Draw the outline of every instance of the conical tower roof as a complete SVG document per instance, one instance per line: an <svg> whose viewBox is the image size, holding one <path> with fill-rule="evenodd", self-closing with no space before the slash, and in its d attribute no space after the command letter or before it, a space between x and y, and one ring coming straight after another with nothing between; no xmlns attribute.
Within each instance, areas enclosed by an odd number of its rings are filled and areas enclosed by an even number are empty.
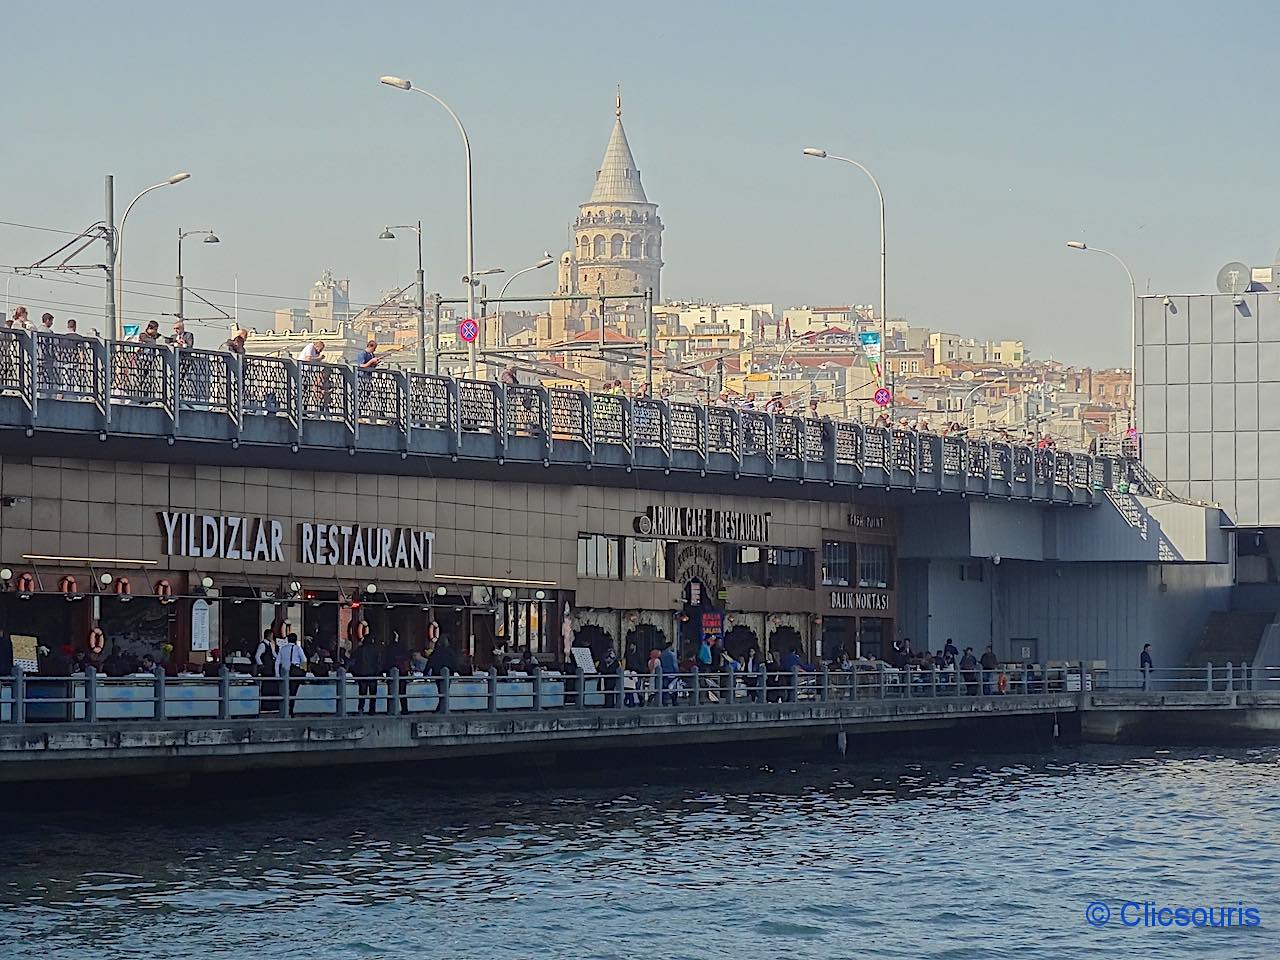
<svg viewBox="0 0 1280 960"><path fill-rule="evenodd" d="M621 120L621 100L619 95L616 102L615 121L589 202L594 203L648 203L647 199L640 181L640 175L635 163Z"/></svg>

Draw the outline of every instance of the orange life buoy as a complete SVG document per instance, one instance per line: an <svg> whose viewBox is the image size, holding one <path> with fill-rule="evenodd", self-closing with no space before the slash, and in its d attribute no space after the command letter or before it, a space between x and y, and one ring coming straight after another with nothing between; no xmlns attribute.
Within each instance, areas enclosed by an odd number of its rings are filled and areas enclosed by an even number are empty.
<svg viewBox="0 0 1280 960"><path fill-rule="evenodd" d="M118 595L131 595L131 587L128 577L121 576L116 578L113 584L113 592Z"/></svg>
<svg viewBox="0 0 1280 960"><path fill-rule="evenodd" d="M60 578L58 586L61 593L66 594L74 594L78 592L78 585L77 578L73 576L68 575Z"/></svg>
<svg viewBox="0 0 1280 960"><path fill-rule="evenodd" d="M996 693L1003 694L1007 693L1009 684L1007 675L1001 672L996 679Z"/></svg>
<svg viewBox="0 0 1280 960"><path fill-rule="evenodd" d="M16 590L21 593L30 593L35 591L36 587L36 581L34 575L29 572L24 572L16 579Z"/></svg>
<svg viewBox="0 0 1280 960"><path fill-rule="evenodd" d="M101 655L105 649L105 638L101 628L94 628L90 633L87 642L87 647L90 653L96 656Z"/></svg>

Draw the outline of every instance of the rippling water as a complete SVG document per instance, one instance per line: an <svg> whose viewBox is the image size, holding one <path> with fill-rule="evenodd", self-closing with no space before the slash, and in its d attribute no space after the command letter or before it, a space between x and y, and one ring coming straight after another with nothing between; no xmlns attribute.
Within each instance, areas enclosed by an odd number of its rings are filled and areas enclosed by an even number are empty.
<svg viewBox="0 0 1280 960"><path fill-rule="evenodd" d="M493 787L472 779L452 788L429 776L361 778L343 771L339 788L308 787L236 799L164 794L117 803L104 787L87 791L84 811L10 810L0 834L0 958L423 958L625 957L696 958L1035 958L1221 957L1236 960L1279 956L1280 749L1145 753L1093 747L1044 755L968 755L958 759L729 762L596 775L545 773ZM1091 929L1083 920L1089 900L1259 906L1264 924L1256 929Z"/></svg>

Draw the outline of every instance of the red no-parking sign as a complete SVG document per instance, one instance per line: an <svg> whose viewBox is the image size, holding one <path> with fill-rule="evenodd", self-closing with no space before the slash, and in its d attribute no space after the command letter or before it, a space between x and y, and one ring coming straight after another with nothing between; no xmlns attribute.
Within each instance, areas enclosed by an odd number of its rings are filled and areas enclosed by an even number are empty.
<svg viewBox="0 0 1280 960"><path fill-rule="evenodd" d="M874 402L881 407L889 406L892 401L892 393L887 387L881 387L876 390L874 396Z"/></svg>
<svg viewBox="0 0 1280 960"><path fill-rule="evenodd" d="M471 318L467 318L460 322L458 328L458 334L461 340L467 343L472 343L476 341L479 331L477 321Z"/></svg>

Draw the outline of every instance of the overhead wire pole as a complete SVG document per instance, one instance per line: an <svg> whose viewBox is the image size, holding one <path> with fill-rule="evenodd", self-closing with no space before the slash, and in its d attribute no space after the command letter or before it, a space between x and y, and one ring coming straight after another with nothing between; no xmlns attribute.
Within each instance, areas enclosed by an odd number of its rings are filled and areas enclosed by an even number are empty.
<svg viewBox="0 0 1280 960"><path fill-rule="evenodd" d="M647 336L646 363L646 378L647 390L649 397L653 397L653 357L655 346L655 339L653 305L653 291L650 287L646 289L645 301Z"/></svg>
<svg viewBox="0 0 1280 960"><path fill-rule="evenodd" d="M106 230L105 234L106 260L104 268L106 272L105 311L105 327L108 341L115 339L116 302L115 297L115 252L114 191L113 176L108 174L105 178L105 200Z"/></svg>

